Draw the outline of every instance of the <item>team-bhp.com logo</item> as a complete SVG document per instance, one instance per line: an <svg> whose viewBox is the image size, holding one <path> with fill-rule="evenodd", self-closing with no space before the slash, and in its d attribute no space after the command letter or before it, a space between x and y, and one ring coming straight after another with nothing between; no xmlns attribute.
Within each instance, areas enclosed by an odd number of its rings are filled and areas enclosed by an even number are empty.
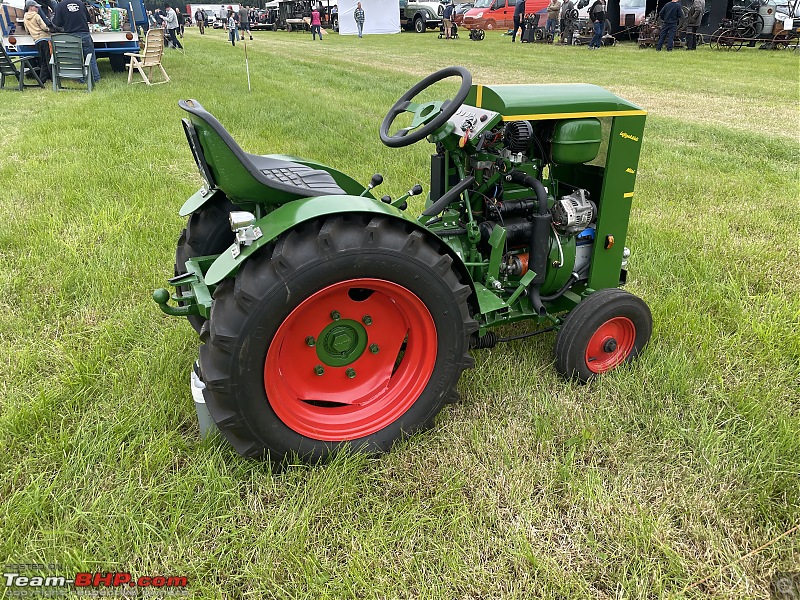
<svg viewBox="0 0 800 600"><path fill-rule="evenodd" d="M87 572L78 572L72 579L62 575L23 575L19 572L24 569L10 570L7 565L3 575L6 591L15 590L32 592L70 588L89 591L93 589L107 588L122 589L140 588L144 590L157 589L163 592L170 591L175 592L184 591L188 584L187 576L144 576L134 577L128 572L91 573Z"/></svg>

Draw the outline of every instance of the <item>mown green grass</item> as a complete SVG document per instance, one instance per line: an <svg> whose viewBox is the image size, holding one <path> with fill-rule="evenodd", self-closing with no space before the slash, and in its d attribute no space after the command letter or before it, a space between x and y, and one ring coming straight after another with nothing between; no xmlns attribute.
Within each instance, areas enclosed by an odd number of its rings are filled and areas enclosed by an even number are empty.
<svg viewBox="0 0 800 600"><path fill-rule="evenodd" d="M190 595L200 598L471 598L674 597L767 598L773 573L800 569L797 533L733 565L739 558L800 523L800 478L800 211L798 54L768 51L657 53L626 45L591 53L581 48L514 45L495 33L482 42L437 40L434 34L355 38L332 35L314 45L307 34L259 33L247 49L253 91L248 94L243 47L226 45L222 31L189 32L185 55L169 50L164 62L173 82L159 87L129 86L101 60L103 79L94 93L0 92L0 485L0 560L17 563L60 563L67 574L82 570L187 575ZM562 380L552 368L552 334L476 353L476 367L461 378L462 403L445 409L432 432L412 438L381 459L342 456L323 468L294 467L272 474L269 465L240 458L226 446L201 443L187 380L199 342L186 322L161 315L149 295L171 275L175 243L183 223L176 210L200 183L180 126L179 98L197 98L253 153L287 153L315 158L366 182L374 171L385 175L381 193L399 194L417 182L427 184L428 144L393 151L379 144L377 126L392 102L422 76L449 64L464 64L481 83L588 82L605 86L649 110L628 244L633 249L629 289L645 299L654 313L654 338L638 362L585 387Z"/></svg>

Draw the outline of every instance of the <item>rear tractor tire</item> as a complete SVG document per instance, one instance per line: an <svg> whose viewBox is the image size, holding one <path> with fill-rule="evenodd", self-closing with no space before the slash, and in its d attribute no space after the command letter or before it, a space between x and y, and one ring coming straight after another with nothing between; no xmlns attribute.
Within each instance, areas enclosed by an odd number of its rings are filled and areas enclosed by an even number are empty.
<svg viewBox="0 0 800 600"><path fill-rule="evenodd" d="M455 387L462 371L474 363L468 352L468 338L477 328L468 311L469 286L462 283L452 267L452 259L434 238L401 222L371 215L343 215L301 224L251 256L233 279L224 280L216 289L209 325L210 336L199 352L207 407L222 433L240 454L279 461L294 454L309 462L319 462L346 448L367 453L386 452L398 439L430 427L444 403L457 399Z"/></svg>
<svg viewBox="0 0 800 600"><path fill-rule="evenodd" d="M219 196L201 207L190 216L186 226L182 232L177 243L174 270L175 276L187 273L185 264L188 259L204 256L220 254L224 251L234 242L235 236L231 230L228 218L229 213L238 208L223 196ZM191 315L186 317L196 332L200 333L206 319L198 315ZM179 292L187 291L182 287L178 287Z"/></svg>
<svg viewBox="0 0 800 600"><path fill-rule="evenodd" d="M621 289L610 288L595 292L582 301L567 316L556 338L555 353L557 371L567 377L573 377L585 383L597 375L602 374L634 359L648 342L652 332L652 318L650 310L643 300Z"/></svg>

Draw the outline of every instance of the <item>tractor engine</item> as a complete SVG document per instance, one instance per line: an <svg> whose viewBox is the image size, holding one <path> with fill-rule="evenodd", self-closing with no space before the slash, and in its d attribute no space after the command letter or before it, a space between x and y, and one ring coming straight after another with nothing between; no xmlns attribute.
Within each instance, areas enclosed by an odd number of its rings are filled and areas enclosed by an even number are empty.
<svg viewBox="0 0 800 600"><path fill-rule="evenodd" d="M504 120L490 111L465 105L450 121L456 130L449 135L458 137L458 150L453 150L453 144L438 143L438 154L432 157L432 201L436 200L465 177L473 176L476 182L470 194L471 217L477 224L478 239L475 248L477 255L467 259L493 265L492 256L500 252L498 277L491 272L474 278L486 280L487 288L512 290L530 270L534 273L528 288L534 311L544 314L542 302L555 300L578 283L588 279L599 209L593 198L600 196L604 167L586 163L601 162L605 157L599 157L602 129L601 120L595 117L555 120ZM463 213L457 223L462 231L470 216ZM455 162L463 164L463 173L456 167Z"/></svg>

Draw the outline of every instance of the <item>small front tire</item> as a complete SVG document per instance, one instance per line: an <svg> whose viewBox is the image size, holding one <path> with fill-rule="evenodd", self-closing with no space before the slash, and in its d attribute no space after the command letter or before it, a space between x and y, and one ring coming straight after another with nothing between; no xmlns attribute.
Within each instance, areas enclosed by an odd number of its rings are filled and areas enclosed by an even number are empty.
<svg viewBox="0 0 800 600"><path fill-rule="evenodd" d="M648 342L652 332L652 317L649 308L643 300L621 289L611 288L598 291L587 297L568 314L557 335L555 348L556 370L566 377L585 382L634 359Z"/></svg>

